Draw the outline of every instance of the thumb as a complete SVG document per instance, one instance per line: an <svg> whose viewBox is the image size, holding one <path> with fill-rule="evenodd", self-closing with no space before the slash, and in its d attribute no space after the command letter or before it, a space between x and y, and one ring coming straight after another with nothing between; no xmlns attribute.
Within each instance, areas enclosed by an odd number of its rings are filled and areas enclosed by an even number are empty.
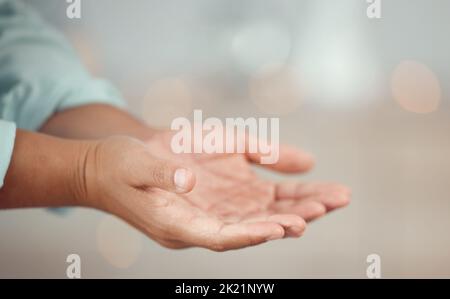
<svg viewBox="0 0 450 299"><path fill-rule="evenodd" d="M185 193L190 192L193 188L195 184L195 175L190 169L176 164L169 161L157 159L152 159L149 164L146 168L147 172L145 176L145 184L148 187L156 187L164 190L173 192L178 193Z"/></svg>

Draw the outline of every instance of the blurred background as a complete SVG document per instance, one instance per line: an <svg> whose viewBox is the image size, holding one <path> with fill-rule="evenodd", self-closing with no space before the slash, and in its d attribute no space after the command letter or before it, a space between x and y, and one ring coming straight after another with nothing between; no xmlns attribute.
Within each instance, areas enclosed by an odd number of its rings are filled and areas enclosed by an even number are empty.
<svg viewBox="0 0 450 299"><path fill-rule="evenodd" d="M410 0L382 1L382 19L369 19L366 14L368 3L364 0L247 0L243 1L177 0L82 0L82 19L72 20L66 17L66 2L59 0L27 0L51 23L65 33L92 74L109 79L120 89L134 113L154 126L168 126L174 117L191 116L193 109L202 109L205 116L230 117L280 117L281 140L305 148L315 154L318 164L313 172L297 179L337 181L350 185L353 190L353 200L350 206L310 225L301 240L283 240L248 249L218 254L200 249L177 251L164 249L121 221L96 211L77 208L65 216L51 214L45 210L0 211L0 277L66 277L66 256L74 252L81 255L82 278L121 277L176 278L366 278L366 257L373 253L381 255L382 275L387 278L412 277L450 277L450 55L450 2L446 0ZM280 180L284 178L264 172L264 176Z"/></svg>

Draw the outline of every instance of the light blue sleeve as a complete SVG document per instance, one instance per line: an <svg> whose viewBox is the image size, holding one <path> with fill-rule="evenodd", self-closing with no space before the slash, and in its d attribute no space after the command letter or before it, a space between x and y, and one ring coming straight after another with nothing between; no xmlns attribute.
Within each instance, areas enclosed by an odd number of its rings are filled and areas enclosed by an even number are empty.
<svg viewBox="0 0 450 299"><path fill-rule="evenodd" d="M8 169L10 159L11 159L14 143L15 137L16 127L14 123L0 120L0 143L1 141L0 148L0 189L4 183L4 178Z"/></svg>
<svg viewBox="0 0 450 299"><path fill-rule="evenodd" d="M54 113L65 109L91 103L104 103L116 106L124 106L124 102L118 91L110 84L104 80L93 78L81 64L74 51L62 34L49 26L30 8L18 0L0 0L0 120L4 120L0 125L0 182L2 182L9 163L9 159L14 141L13 122L19 128L30 130L37 130Z"/></svg>

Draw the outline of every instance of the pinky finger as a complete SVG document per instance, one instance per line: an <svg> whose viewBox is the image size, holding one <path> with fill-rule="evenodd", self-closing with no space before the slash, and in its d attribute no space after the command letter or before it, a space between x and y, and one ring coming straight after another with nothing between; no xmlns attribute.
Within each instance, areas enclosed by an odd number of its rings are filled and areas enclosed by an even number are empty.
<svg viewBox="0 0 450 299"><path fill-rule="evenodd" d="M282 226L276 223L266 221L268 222L238 223L226 225L221 227L211 243L207 247L212 250L221 252L222 251L237 249L260 244L272 240L280 239L284 237L285 232Z"/></svg>

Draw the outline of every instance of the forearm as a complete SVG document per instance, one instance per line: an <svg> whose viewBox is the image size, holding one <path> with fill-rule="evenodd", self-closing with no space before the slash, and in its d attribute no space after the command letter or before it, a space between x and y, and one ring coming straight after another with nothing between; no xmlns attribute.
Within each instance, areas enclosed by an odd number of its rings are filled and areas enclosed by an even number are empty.
<svg viewBox="0 0 450 299"><path fill-rule="evenodd" d="M150 128L126 112L109 105L93 104L65 110L54 115L40 129L41 134L21 130L17 130L13 153L6 177L4 186L0 190L0 209L27 207L50 207L88 205L82 195L84 192L83 187L85 159L89 146L97 141L88 142L87 139L99 139L113 135L125 135L144 140L148 139L157 131Z"/></svg>
<svg viewBox="0 0 450 299"><path fill-rule="evenodd" d="M54 115L43 125L40 131L44 133L64 138L83 139L94 139L107 137L113 135L124 135L134 137L143 140L148 140L157 130L152 129L136 118L127 112L109 105L101 104L92 104L65 110Z"/></svg>
<svg viewBox="0 0 450 299"><path fill-rule="evenodd" d="M18 130L16 136L12 158L9 166L4 185L0 190L0 209L7 209L27 207L52 207L85 205L77 199L76 193L81 193L76 190L83 187L83 175L80 171L88 146L88 142L67 140L30 132Z"/></svg>

